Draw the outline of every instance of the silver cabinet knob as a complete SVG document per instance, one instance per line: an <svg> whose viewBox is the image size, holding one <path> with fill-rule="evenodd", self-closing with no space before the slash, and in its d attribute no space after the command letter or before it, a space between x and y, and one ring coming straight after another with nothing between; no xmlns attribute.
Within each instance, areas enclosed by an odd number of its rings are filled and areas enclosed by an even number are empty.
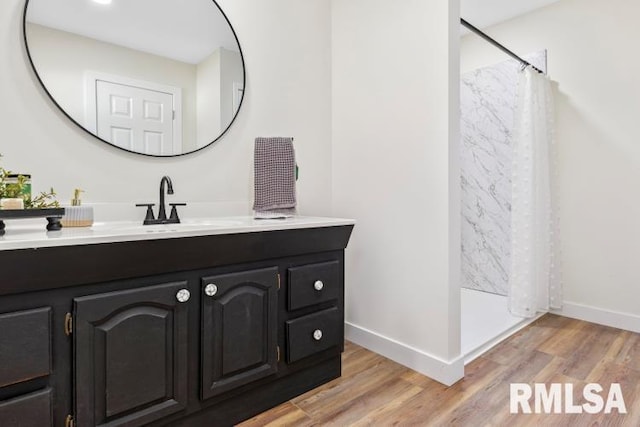
<svg viewBox="0 0 640 427"><path fill-rule="evenodd" d="M177 301L181 303L185 303L185 302L189 301L190 297L190 291L186 289L182 289L177 292L176 297Z"/></svg>
<svg viewBox="0 0 640 427"><path fill-rule="evenodd" d="M314 340L319 341L322 339L323 334L321 330L319 329L318 329L313 332L313 336Z"/></svg>
<svg viewBox="0 0 640 427"><path fill-rule="evenodd" d="M210 297L212 297L216 295L218 291L218 287L214 284L207 284L204 290L206 295Z"/></svg>
<svg viewBox="0 0 640 427"><path fill-rule="evenodd" d="M323 290L324 286L323 282L321 280L317 280L314 284L314 288L316 291L320 291Z"/></svg>

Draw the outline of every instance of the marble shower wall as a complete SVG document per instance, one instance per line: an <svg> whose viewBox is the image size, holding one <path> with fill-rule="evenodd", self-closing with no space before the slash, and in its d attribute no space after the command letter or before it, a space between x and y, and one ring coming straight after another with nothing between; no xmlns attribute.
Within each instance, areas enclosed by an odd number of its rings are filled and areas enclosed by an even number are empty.
<svg viewBox="0 0 640 427"><path fill-rule="evenodd" d="M492 66L479 69L461 75L461 154L462 218L462 287L503 295L507 295L510 264L510 237L512 134L516 106L517 84L521 64L513 59ZM546 51L539 51L523 58L546 72Z"/></svg>

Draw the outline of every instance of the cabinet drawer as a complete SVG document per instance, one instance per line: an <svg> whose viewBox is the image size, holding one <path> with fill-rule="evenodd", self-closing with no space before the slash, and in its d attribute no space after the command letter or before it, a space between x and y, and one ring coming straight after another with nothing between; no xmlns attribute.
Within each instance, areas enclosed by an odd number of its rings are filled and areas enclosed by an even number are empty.
<svg viewBox="0 0 640 427"><path fill-rule="evenodd" d="M342 292L340 284L339 273L340 265L338 260L329 262L319 263L289 268L288 271L288 310L295 310L328 301L338 299Z"/></svg>
<svg viewBox="0 0 640 427"><path fill-rule="evenodd" d="M18 383L49 375L51 365L50 308L39 308L39 309L1 314L0 319L0 387Z"/></svg>
<svg viewBox="0 0 640 427"><path fill-rule="evenodd" d="M52 426L51 406L51 389L41 391L4 401L0 401L0 425L3 427L48 427Z"/></svg>
<svg viewBox="0 0 640 427"><path fill-rule="evenodd" d="M287 340L287 363L292 363L311 355L341 344L343 340L343 332L342 317L340 311L335 307L286 322Z"/></svg>

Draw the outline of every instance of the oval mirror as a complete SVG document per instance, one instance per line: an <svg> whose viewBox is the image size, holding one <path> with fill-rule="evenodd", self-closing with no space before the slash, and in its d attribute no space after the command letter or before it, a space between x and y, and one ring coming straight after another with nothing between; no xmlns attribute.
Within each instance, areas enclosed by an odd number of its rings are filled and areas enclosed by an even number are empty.
<svg viewBox="0 0 640 427"><path fill-rule="evenodd" d="M27 0L24 15L24 34L28 55L38 78L53 101L73 122L101 140L128 151L153 156L176 156L196 151L218 140L231 125L242 103L245 81L244 61L237 37L227 18L214 0Z"/></svg>

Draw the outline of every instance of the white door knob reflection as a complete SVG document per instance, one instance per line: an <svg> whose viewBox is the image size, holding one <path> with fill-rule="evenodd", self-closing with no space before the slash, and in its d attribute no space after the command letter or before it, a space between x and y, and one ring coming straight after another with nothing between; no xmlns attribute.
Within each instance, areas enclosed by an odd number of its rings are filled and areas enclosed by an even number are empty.
<svg viewBox="0 0 640 427"><path fill-rule="evenodd" d="M313 332L313 338L317 341L321 340L323 335L322 331L318 329Z"/></svg>
<svg viewBox="0 0 640 427"><path fill-rule="evenodd" d="M189 290L185 289L182 289L177 292L176 297L178 302L183 303L187 302L190 298L190 294Z"/></svg>
<svg viewBox="0 0 640 427"><path fill-rule="evenodd" d="M215 284L207 284L205 288L205 294L210 297L214 296L217 294L218 288Z"/></svg>
<svg viewBox="0 0 640 427"><path fill-rule="evenodd" d="M323 282L321 280L317 280L314 284L314 288L316 291L320 291L323 290L324 286Z"/></svg>

